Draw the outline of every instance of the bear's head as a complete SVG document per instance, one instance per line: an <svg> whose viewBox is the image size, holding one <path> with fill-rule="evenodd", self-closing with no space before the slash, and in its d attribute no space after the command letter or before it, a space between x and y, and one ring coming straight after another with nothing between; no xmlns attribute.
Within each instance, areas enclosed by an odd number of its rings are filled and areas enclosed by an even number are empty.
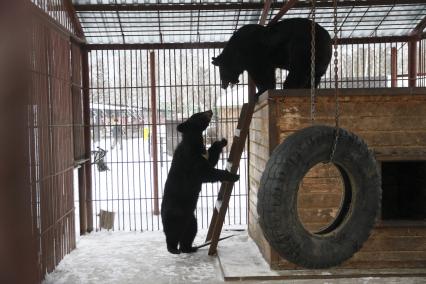
<svg viewBox="0 0 426 284"><path fill-rule="evenodd" d="M177 130L182 133L198 133L202 132L208 127L210 122L213 115L213 112L210 110L207 111L194 114L189 118L185 121L177 126Z"/></svg>
<svg viewBox="0 0 426 284"><path fill-rule="evenodd" d="M239 59L238 52L234 52L232 49L232 45L228 44L220 55L212 58L212 64L219 67L219 71L221 82L221 88L226 89L230 83L232 86L239 83L238 77L243 71L242 65ZM234 53L231 57L230 53Z"/></svg>

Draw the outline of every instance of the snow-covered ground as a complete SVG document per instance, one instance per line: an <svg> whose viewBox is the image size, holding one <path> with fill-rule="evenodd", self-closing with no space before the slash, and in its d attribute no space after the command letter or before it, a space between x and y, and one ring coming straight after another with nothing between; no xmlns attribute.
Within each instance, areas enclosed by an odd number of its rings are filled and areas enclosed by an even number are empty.
<svg viewBox="0 0 426 284"><path fill-rule="evenodd" d="M135 231L162 230L161 217L153 214L154 208L153 164L150 141L141 138L123 139L122 150L119 145L111 149L112 142L110 138L102 138L99 142L92 144L92 150L99 146L108 151L106 156L105 161L110 170L101 173L94 164L92 168L92 179L94 222L95 227L99 229L99 219L96 215L102 210L115 212L114 230ZM225 225L247 225L247 178L246 159L243 159L240 165L240 181L235 184ZM196 213L200 230L208 227L221 183L205 184L200 194ZM158 180L158 206L160 206L163 192L163 187L167 177L168 170L171 164L172 157L166 154L165 147L159 147ZM218 164L218 168L226 169L226 153ZM75 195L76 200L75 205L78 209L78 191Z"/></svg>
<svg viewBox="0 0 426 284"><path fill-rule="evenodd" d="M64 258L53 273L47 275L43 284L126 284L199 283L224 283L218 258L207 254L208 248L207 246L192 254L173 255L167 252L163 233L159 231L151 232L113 232L101 231L81 237L76 249ZM238 234L233 237L222 241L219 246L220 253L231 255L236 263L239 259L244 263L245 258L254 253L259 254L255 259L256 266L265 267L266 263L261 257L255 244L247 236L245 232L225 232L221 235ZM385 278L365 277L364 278L340 279L248 281L242 281L237 283L291 283L296 284L319 283L342 284L369 283L392 284L396 283L413 284L425 283L426 279L417 277L389 277ZM238 268L238 272L244 275L256 275L252 264ZM196 243L201 245L207 232L203 230L197 235ZM241 250L242 245L246 248Z"/></svg>

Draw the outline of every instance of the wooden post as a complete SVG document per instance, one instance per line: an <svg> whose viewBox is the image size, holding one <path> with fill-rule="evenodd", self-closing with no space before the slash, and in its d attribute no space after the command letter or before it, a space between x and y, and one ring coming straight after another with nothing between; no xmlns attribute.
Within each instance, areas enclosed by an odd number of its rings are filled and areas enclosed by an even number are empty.
<svg viewBox="0 0 426 284"><path fill-rule="evenodd" d="M396 47L392 47L391 50L391 87L397 87L397 49Z"/></svg>
<svg viewBox="0 0 426 284"><path fill-rule="evenodd" d="M152 126L151 137L152 137L151 141L152 151L151 150L153 161L153 176L154 198L154 208L153 215L159 215L159 208L158 185L158 160L157 137L157 120L156 113L157 115L156 96L156 85L155 70L156 72L155 63L155 52L151 50L150 55L150 66L151 100L151 112Z"/></svg>
<svg viewBox="0 0 426 284"><path fill-rule="evenodd" d="M414 39L408 42L408 86L411 87L416 87L417 71L417 63L416 59L417 51L417 41Z"/></svg>
<svg viewBox="0 0 426 284"><path fill-rule="evenodd" d="M91 163L91 154L90 131L90 95L89 88L90 80L89 75L88 52L85 48L82 52L82 75L83 97L83 111L84 133L85 159L90 159L84 163L85 185L85 190L83 197L86 197L80 200L80 207L85 208L86 214L85 221L87 225L87 232L93 231L93 211L92 198ZM82 221L82 215L80 220ZM83 194L81 191L80 194Z"/></svg>

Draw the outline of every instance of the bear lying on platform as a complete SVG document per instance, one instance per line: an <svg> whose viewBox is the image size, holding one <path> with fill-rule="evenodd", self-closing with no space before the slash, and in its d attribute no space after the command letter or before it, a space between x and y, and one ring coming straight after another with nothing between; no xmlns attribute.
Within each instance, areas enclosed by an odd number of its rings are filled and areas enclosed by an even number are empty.
<svg viewBox="0 0 426 284"><path fill-rule="evenodd" d="M214 142L210 148L206 151L202 135L202 133L208 126L211 120L213 114L211 110L192 115L189 119L178 125L177 130L182 133L182 140L177 147L174 153L172 163L165 185L163 198L161 206L161 214L168 252L175 254L196 252L197 248L193 247L193 242L197 232L197 221L194 212L196 208L198 197L202 187L202 183L222 181L237 181L239 176L224 170L220 170L214 168L218 161L222 148L227 145L227 141L224 139Z"/></svg>
<svg viewBox="0 0 426 284"><path fill-rule="evenodd" d="M295 88L311 88L311 20L301 18L285 19L270 26L264 26L253 24L243 26L234 33L219 56L213 58L212 64L219 66L222 89L226 89L228 85L238 83L238 77L243 71L247 71L256 85L259 95L269 89L276 89L275 69L280 68L288 70L288 75L283 85L284 89ZM316 23L315 60L315 88L319 84L321 77L326 71L332 55L332 47L330 34L323 28Z"/></svg>

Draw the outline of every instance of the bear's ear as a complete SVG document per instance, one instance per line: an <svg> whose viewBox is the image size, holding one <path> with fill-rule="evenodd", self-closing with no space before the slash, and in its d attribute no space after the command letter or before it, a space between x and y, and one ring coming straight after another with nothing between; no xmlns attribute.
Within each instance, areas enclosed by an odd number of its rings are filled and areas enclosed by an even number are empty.
<svg viewBox="0 0 426 284"><path fill-rule="evenodd" d="M184 122L180 124L177 126L177 131L181 132L183 133L187 127L187 126L186 122Z"/></svg>
<svg viewBox="0 0 426 284"><path fill-rule="evenodd" d="M216 66L222 65L221 64L223 61L223 55L221 54L216 57L212 57L212 64Z"/></svg>

